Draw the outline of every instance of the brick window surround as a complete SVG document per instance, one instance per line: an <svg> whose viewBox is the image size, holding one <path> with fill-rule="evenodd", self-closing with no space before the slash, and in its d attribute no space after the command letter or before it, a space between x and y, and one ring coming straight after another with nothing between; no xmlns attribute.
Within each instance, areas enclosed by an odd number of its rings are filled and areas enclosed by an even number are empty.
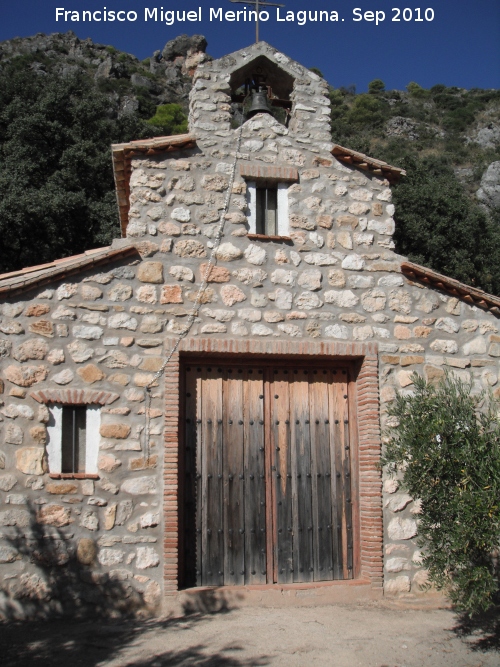
<svg viewBox="0 0 500 667"><path fill-rule="evenodd" d="M358 453L357 460L359 504L358 540L359 544L357 576L353 583L363 580L374 588L381 588L383 584L383 557L382 546L383 536L381 471L377 467L381 451L378 374L378 343L357 343L301 341L284 341L196 338L189 338L181 341L178 351L172 357L165 370L164 495L164 589L166 595L173 595L179 590L179 513L178 482L179 448L180 372L181 360L202 356L208 360L212 357L233 356L237 364L238 358L285 359L314 358L315 363L322 360L350 361L355 363L357 370L354 395L354 409L356 413ZM166 350L175 342L166 340Z"/></svg>

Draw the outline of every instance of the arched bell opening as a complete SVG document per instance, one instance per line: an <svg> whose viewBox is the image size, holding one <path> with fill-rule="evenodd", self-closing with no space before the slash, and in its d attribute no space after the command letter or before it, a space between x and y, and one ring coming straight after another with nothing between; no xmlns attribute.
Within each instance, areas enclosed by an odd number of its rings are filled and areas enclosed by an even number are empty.
<svg viewBox="0 0 500 667"><path fill-rule="evenodd" d="M232 73L230 81L233 123L236 127L258 113L268 113L285 126L288 126L292 107L291 96L294 85L294 78L267 58L261 55Z"/></svg>

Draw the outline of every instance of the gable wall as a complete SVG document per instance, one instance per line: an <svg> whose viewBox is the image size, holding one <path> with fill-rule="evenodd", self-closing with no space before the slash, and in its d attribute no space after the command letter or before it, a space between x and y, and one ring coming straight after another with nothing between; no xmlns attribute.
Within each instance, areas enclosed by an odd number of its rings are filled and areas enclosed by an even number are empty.
<svg viewBox="0 0 500 667"><path fill-rule="evenodd" d="M239 131L230 127L228 85L231 72L249 57L249 50L198 67L191 100L190 130L198 135L198 147L185 152L133 157L128 235L143 259L91 272L13 298L2 306L0 327L1 377L0 531L2 535L0 583L10 596L9 609L57 606L50 582L40 574L39 563L45 559L63 566L81 543L78 567L71 584L88 600L105 586L128 604L142 594L151 608L158 603L163 585L162 523L175 532L175 452L170 452L168 476L163 478L161 451L165 417L170 428L178 397L172 391L179 379L169 376L168 413L164 414L163 378L153 390L151 460L147 464L140 444L144 426L144 387L161 364L171 343L185 333L228 191ZM263 43L258 48L296 77L292 123L289 130L265 114L243 124L235 177L216 267L203 294L201 309L182 345L186 350L198 340L213 339L214 349L254 349L296 343L304 354L312 354L320 342L377 344L382 427L387 404L396 390L411 391L411 372L416 371L431 379L441 377L445 368L474 383L474 390L498 386L499 341L497 319L490 313L408 280L400 272L400 258L393 251L394 212L387 180L337 162L330 152L326 83ZM44 460L48 411L31 396L31 391L65 389L102 389L120 396L102 409L99 480L50 480ZM240 164L296 168L299 180L289 187L290 241L250 241L247 237L247 186L239 171ZM416 594L423 577L416 562L417 505L397 490L397 482L384 480L384 540L386 592ZM37 516L43 530L41 555L37 540L23 553L17 540L32 537ZM175 585L176 552L166 545L167 589ZM168 516L162 516L161 497L166 494ZM373 464L367 474L378 475Z"/></svg>
<svg viewBox="0 0 500 667"><path fill-rule="evenodd" d="M63 610L73 615L83 608L118 613L142 607L158 609L163 577L162 483L163 381L152 388L150 457L145 457L143 443L145 401L143 389L163 362L163 311L151 304L145 306L140 287L153 285L142 282L140 261L134 258L60 281L13 298L0 307L0 617L44 616ZM49 411L52 401L58 404L102 403L100 421L98 474L76 479L48 475L47 449L51 444L47 428L53 424ZM146 280L158 279L149 272Z"/></svg>

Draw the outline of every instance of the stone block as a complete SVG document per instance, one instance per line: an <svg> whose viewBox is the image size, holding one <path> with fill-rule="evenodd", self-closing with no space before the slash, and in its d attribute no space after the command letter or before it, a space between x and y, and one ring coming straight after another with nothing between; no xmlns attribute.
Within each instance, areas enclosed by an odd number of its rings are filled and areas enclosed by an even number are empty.
<svg viewBox="0 0 500 667"><path fill-rule="evenodd" d="M223 303L227 306L232 306L237 303L244 301L247 297L241 289L233 285L224 285L221 289L220 293Z"/></svg>
<svg viewBox="0 0 500 667"><path fill-rule="evenodd" d="M350 229L355 229L358 225L358 218L353 215L344 214L338 216L336 221L339 226L346 226L352 228Z"/></svg>
<svg viewBox="0 0 500 667"><path fill-rule="evenodd" d="M160 560L158 553L151 547L137 547L137 556L135 561L135 565L138 569L142 570L159 566Z"/></svg>
<svg viewBox="0 0 500 667"><path fill-rule="evenodd" d="M184 239L177 242L174 247L174 253L181 257L192 257L197 258L206 257L206 253L205 246L200 242L196 240L192 239ZM163 278L162 280L158 282L163 282Z"/></svg>
<svg viewBox="0 0 500 667"><path fill-rule="evenodd" d="M68 526L73 520L71 517L71 510L64 507L65 506L54 504L48 504L43 506L37 511L36 518L37 523L43 525L48 525L58 527Z"/></svg>
<svg viewBox="0 0 500 667"><path fill-rule="evenodd" d="M45 445L47 441L47 432L46 427L41 425L36 425L38 426L31 427L29 432L32 440L36 443L41 445Z"/></svg>
<svg viewBox="0 0 500 667"><path fill-rule="evenodd" d="M36 447L24 447L26 448L19 449L15 452L16 462L16 468L26 475L42 475L46 471L45 452L44 448Z"/></svg>
<svg viewBox="0 0 500 667"><path fill-rule="evenodd" d="M212 266L209 273L207 277L207 282L212 283L220 283L229 282L230 278L230 273L228 269L224 267ZM208 263L201 263L199 270L200 280L204 279L207 273L208 267Z"/></svg>
<svg viewBox="0 0 500 667"><path fill-rule="evenodd" d="M339 339L347 340L349 336L349 331L347 327L343 325L336 324L325 327L325 336L334 338Z"/></svg>
<svg viewBox="0 0 500 667"><path fill-rule="evenodd" d="M44 365L36 366L29 366L31 365L21 366L11 365L4 369L4 377L11 382L21 387L30 387L39 382L45 380L48 374L48 370Z"/></svg>
<svg viewBox="0 0 500 667"><path fill-rule="evenodd" d="M108 324L109 328L120 329L127 329L133 331L137 330L138 323L137 319L131 316L126 313L118 313L110 317L109 316Z"/></svg>
<svg viewBox="0 0 500 667"><path fill-rule="evenodd" d="M456 354L458 351L458 346L455 340L437 339L431 342L430 347L433 351L443 354Z"/></svg>
<svg viewBox="0 0 500 667"><path fill-rule="evenodd" d="M98 461L98 469L108 473L112 472L122 465L122 462L118 459L112 454L100 454Z"/></svg>
<svg viewBox="0 0 500 667"><path fill-rule="evenodd" d="M125 480L121 486L121 490L123 493L127 493L131 495L153 495L157 493L157 481L155 476L143 476L141 477L129 478ZM122 514L127 510L124 507L123 511L118 513L117 522L118 524L118 518L122 518Z"/></svg>
<svg viewBox="0 0 500 667"><path fill-rule="evenodd" d="M410 565L407 558L399 557L394 557L387 560L385 564L385 571L392 573L397 573L403 570L410 570Z"/></svg>
<svg viewBox="0 0 500 667"><path fill-rule="evenodd" d="M463 355L470 356L474 354L485 354L487 349L486 341L484 337L479 336L463 345L462 349ZM437 322L436 325L437 328Z"/></svg>
<svg viewBox="0 0 500 667"><path fill-rule="evenodd" d="M102 437L109 438L115 438L122 439L126 438L130 435L131 429L130 424L120 423L111 423L109 424L101 424L100 429L100 433Z"/></svg>
<svg viewBox="0 0 500 667"><path fill-rule="evenodd" d="M316 269L307 269L300 274L298 278L298 285L306 289L313 291L319 290L321 288L322 274L320 270Z"/></svg>
<svg viewBox="0 0 500 667"><path fill-rule="evenodd" d="M77 374L87 383L91 384L99 381L105 378L106 376L100 368L93 364L87 364L86 366L82 367L77 370Z"/></svg>
<svg viewBox="0 0 500 667"><path fill-rule="evenodd" d="M267 258L267 254L265 249L255 244L250 244L244 252L244 256L247 261L252 264L257 265L262 265Z"/></svg>
<svg viewBox="0 0 500 667"><path fill-rule="evenodd" d="M163 283L163 265L161 262L147 261L140 264L137 271L137 277L141 282L148 283L159 284Z"/></svg>
<svg viewBox="0 0 500 667"><path fill-rule="evenodd" d="M391 540L407 540L417 536L417 524L415 520L411 519L405 519L401 517L396 517L391 519L388 526L388 535Z"/></svg>
<svg viewBox="0 0 500 667"><path fill-rule="evenodd" d="M109 290L107 294L108 299L112 301L122 302L131 299L133 291L131 286L123 283L118 283Z"/></svg>
<svg viewBox="0 0 500 667"><path fill-rule="evenodd" d="M220 245L215 252L215 256L218 260L227 262L234 261L241 258L243 255L243 251L229 242L227 242Z"/></svg>
<svg viewBox="0 0 500 667"><path fill-rule="evenodd" d="M359 297L355 293L350 290L345 290L339 291L333 290L329 290L324 293L324 297L325 303L333 304L338 307L347 308L351 308L359 303Z"/></svg>
<svg viewBox="0 0 500 667"><path fill-rule="evenodd" d="M95 543L93 539L89 538L82 538L78 540L76 552L76 558L79 563L83 565L91 565L95 562L97 554L97 548Z"/></svg>
<svg viewBox="0 0 500 667"><path fill-rule="evenodd" d="M182 292L182 288L178 285L164 285L161 290L160 303L164 304L171 303L183 303Z"/></svg>

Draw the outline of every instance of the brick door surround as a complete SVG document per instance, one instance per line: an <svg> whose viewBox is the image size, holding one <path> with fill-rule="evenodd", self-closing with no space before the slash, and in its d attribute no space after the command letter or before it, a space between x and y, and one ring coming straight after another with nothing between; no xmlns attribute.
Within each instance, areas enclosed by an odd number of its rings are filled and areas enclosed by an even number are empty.
<svg viewBox="0 0 500 667"><path fill-rule="evenodd" d="M208 360L212 357L234 356L235 362L242 357L293 359L313 357L316 363L322 358L340 361L356 361L358 369L356 381L355 412L357 416L359 519L359 560L357 578L371 583L371 588L381 588L383 584L383 531L381 470L377 467L381 451L381 441L379 407L378 360L378 344L373 342L360 343L313 341L284 341L201 338L187 338L182 340L176 353L172 357L165 370L164 489L164 595L175 595L179 589L179 462L180 435L179 430L180 402L180 366L183 359L202 356ZM169 350L174 341L167 338L164 349Z"/></svg>

